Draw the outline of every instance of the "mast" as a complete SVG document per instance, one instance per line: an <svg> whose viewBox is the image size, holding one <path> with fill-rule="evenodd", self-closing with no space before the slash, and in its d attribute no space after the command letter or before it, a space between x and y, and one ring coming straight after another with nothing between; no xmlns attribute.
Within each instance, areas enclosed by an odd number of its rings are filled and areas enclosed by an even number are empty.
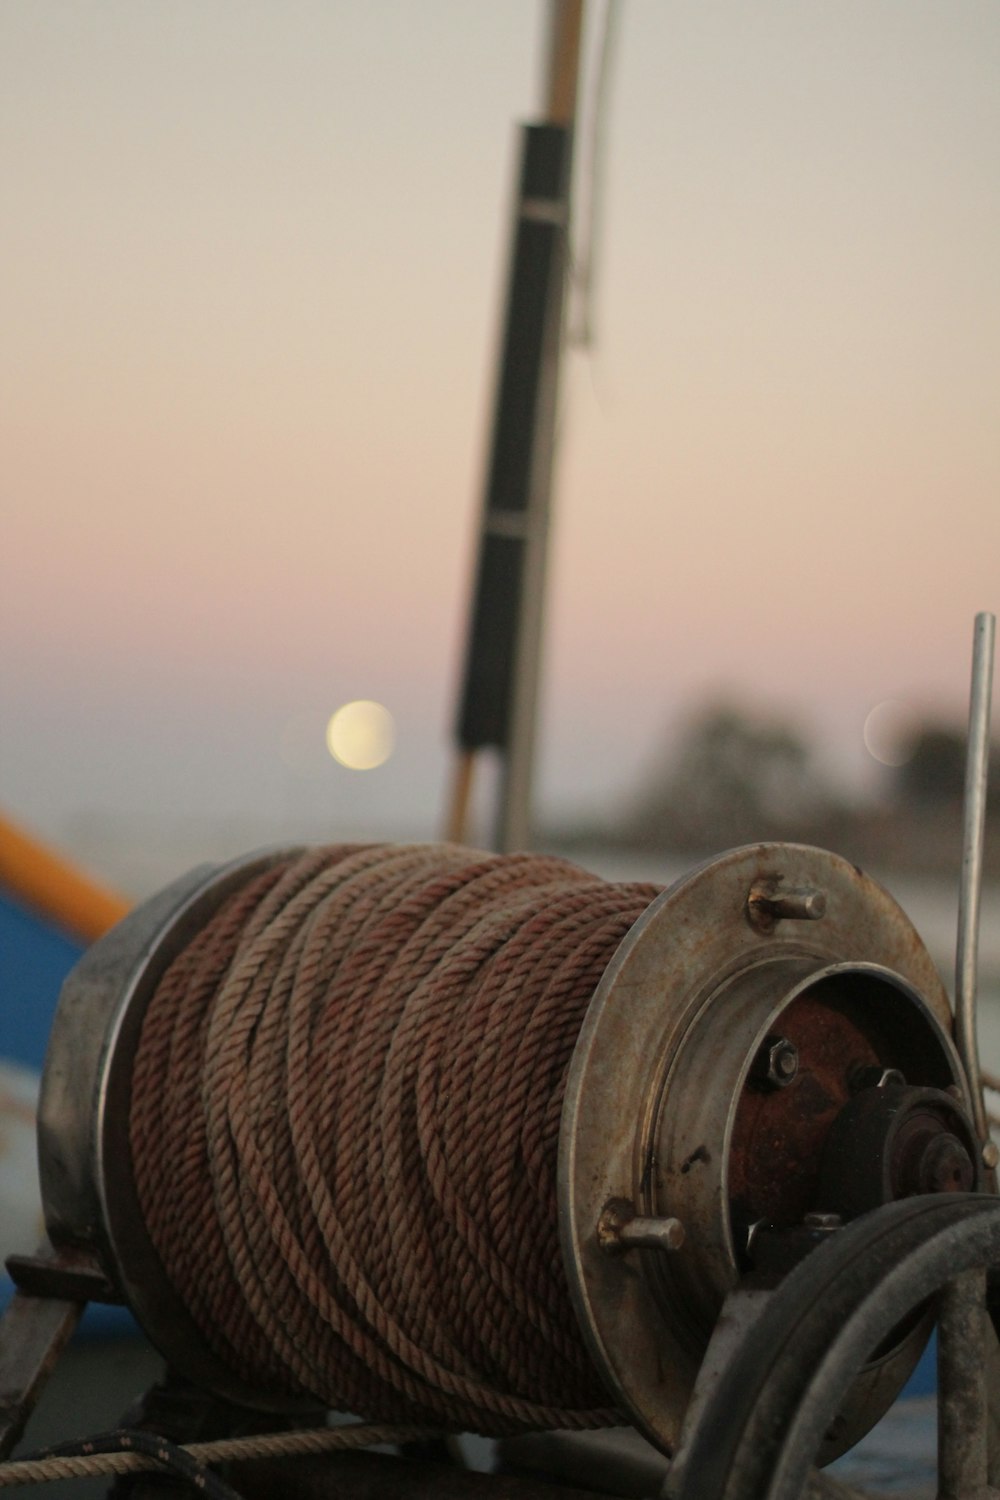
<svg viewBox="0 0 1000 1500"><path fill-rule="evenodd" d="M495 846L504 851L529 846L536 718L559 376L568 253L573 138L584 0L550 0L543 120L522 128L520 175L511 248L506 309L476 572L457 721L458 756L447 837L464 840L476 757L485 748L495 748L503 759Z"/></svg>

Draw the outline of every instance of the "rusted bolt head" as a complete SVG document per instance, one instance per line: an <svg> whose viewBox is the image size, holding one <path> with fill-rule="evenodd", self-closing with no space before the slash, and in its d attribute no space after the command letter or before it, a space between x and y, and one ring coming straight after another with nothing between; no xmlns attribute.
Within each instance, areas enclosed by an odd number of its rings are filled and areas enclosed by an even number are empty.
<svg viewBox="0 0 1000 1500"><path fill-rule="evenodd" d="M799 1070L799 1048L786 1037L769 1037L765 1044L766 1056L765 1079L773 1089L786 1089L793 1081Z"/></svg>

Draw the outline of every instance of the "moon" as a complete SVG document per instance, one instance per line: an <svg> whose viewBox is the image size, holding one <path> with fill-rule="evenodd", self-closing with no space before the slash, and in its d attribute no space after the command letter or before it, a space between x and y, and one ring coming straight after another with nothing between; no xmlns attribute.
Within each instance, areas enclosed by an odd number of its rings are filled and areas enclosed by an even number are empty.
<svg viewBox="0 0 1000 1500"><path fill-rule="evenodd" d="M384 764L392 754L395 738L394 720L389 710L379 703L371 700L355 700L340 707L329 719L326 730L326 743L331 756L339 763L351 770L370 770Z"/></svg>

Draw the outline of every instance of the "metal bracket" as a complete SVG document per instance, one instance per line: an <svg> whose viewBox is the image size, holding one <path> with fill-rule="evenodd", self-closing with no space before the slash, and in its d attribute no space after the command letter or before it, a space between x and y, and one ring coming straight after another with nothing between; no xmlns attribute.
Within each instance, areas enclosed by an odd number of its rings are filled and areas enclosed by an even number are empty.
<svg viewBox="0 0 1000 1500"><path fill-rule="evenodd" d="M125 1300L95 1259L82 1250L67 1247L56 1250L50 1246L44 1246L34 1255L10 1255L6 1261L6 1270L19 1290L33 1296L76 1302L92 1301L110 1304L121 1304Z"/></svg>

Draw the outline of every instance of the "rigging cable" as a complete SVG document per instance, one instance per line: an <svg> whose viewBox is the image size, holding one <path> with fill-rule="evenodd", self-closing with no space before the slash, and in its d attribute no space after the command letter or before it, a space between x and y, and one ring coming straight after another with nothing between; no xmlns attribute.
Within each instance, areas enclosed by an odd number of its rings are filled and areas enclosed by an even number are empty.
<svg viewBox="0 0 1000 1500"><path fill-rule="evenodd" d="M600 248L604 219L608 134L611 103L611 86L622 15L622 0L605 0L601 32L590 98L584 112L585 126L584 169L581 175L584 193L583 231L578 245L574 244L571 252L570 283L574 309L567 321L566 347L592 350L596 344L595 307Z"/></svg>

